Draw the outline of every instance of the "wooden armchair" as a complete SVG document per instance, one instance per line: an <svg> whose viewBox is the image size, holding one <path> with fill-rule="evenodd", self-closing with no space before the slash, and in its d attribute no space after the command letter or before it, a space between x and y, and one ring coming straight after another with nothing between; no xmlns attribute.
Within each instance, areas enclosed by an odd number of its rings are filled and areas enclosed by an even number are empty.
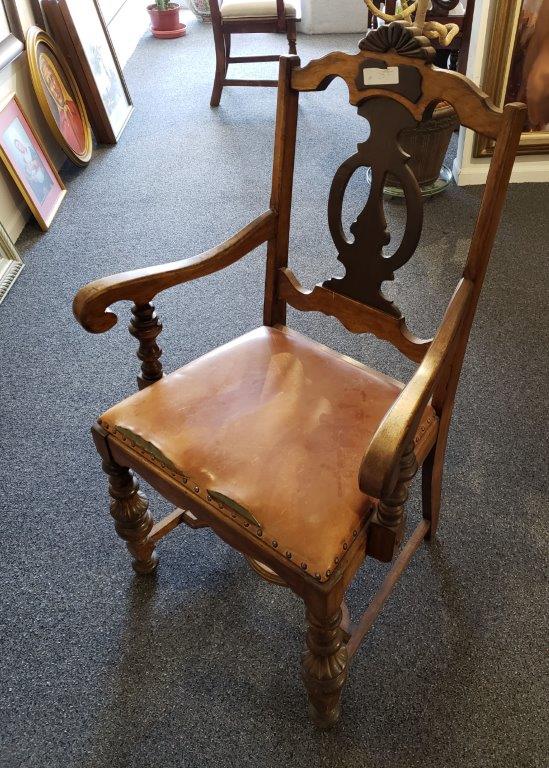
<svg viewBox="0 0 549 768"><path fill-rule="evenodd" d="M417 547L437 531L444 453L461 365L502 208L525 113L524 104L508 104L500 111L466 77L432 67L433 48L408 25L395 23L368 33L355 56L337 51L302 68L296 55L281 59L270 209L232 238L197 257L100 279L79 290L74 303L75 316L86 330L101 334L118 321L108 306L120 300L133 301L130 331L139 342L139 391L103 414L93 428L94 439L110 482L111 511L118 534L127 542L137 574L152 573L157 566L156 544L181 522L193 528L208 526L243 555L264 580L288 586L304 600L308 623L307 648L302 661L302 676L309 695L311 717L320 728L335 724L348 665ZM381 293L381 284L410 259L418 244L422 226L422 195L398 141L398 133L428 115L439 100L451 102L464 125L497 141L466 265L434 339L418 339L408 329L400 310ZM336 173L328 200L329 228L346 274L305 291L287 265L299 93L324 90L336 76L345 79L352 103L371 126L370 136ZM168 375L163 375L157 338L162 328L151 301L165 289L224 269L266 241L267 247L263 326ZM287 328L286 304L299 310L320 312L338 319L350 332L372 334L390 343L419 366L406 386ZM395 562L374 601L355 627L343 602L346 590L366 557ZM400 177L406 194L407 220L402 244L389 259L381 254L389 239L382 203L383 182L387 172ZM372 167L371 197L351 228L354 239L345 237L341 224L342 198L352 174L363 165ZM407 488L422 466L423 518L402 550ZM166 519L154 522L133 470L177 507Z"/></svg>
<svg viewBox="0 0 549 768"><path fill-rule="evenodd" d="M299 0L210 0L210 8L216 55L216 69L210 105L219 106L223 86L278 86L278 80L238 79L227 79L227 71L230 63L246 63L278 61L281 56L273 55L231 57L231 35L239 33L254 33L279 32L287 34L290 54L296 54L296 24L299 19Z"/></svg>

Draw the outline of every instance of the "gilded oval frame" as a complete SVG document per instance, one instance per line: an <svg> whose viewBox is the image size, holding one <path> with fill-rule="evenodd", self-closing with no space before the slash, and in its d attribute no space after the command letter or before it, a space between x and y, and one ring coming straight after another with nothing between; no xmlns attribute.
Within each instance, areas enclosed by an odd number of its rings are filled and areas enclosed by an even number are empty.
<svg viewBox="0 0 549 768"><path fill-rule="evenodd" d="M45 32L36 25L28 29L26 37L27 56L33 87L42 112L54 137L68 158L75 164L79 166L86 166L91 159L93 143L91 126L80 90L66 58L53 39ZM44 89L43 80L40 72L38 58L38 47L40 43L50 50L54 58L59 65L71 91L81 119L84 132L85 150L81 153L76 152L63 135L59 126L54 116L47 96Z"/></svg>

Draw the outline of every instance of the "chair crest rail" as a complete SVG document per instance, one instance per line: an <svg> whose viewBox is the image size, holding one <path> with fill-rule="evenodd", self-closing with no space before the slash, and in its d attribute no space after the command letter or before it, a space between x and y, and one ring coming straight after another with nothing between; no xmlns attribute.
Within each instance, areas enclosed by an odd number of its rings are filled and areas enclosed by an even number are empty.
<svg viewBox="0 0 549 768"><path fill-rule="evenodd" d="M381 96L393 99L404 105L418 122L437 102L446 101L454 107L462 125L496 140L502 127L502 111L493 104L487 95L461 74L436 68L431 64L429 51L435 52L430 46L421 45L421 37L414 36L414 28L398 21L369 32L359 45L361 51L356 54L334 52L310 62L304 67L293 69L290 86L297 91L324 91L336 77L342 78L348 86L350 104L357 106L364 100ZM385 69L392 67L399 70L399 86L376 87L375 83L365 86L363 76L364 69L370 67Z"/></svg>
<svg viewBox="0 0 549 768"><path fill-rule="evenodd" d="M258 217L232 237L221 244L197 256L165 264L153 266L121 273L94 281L80 289L73 302L73 312L79 323L88 331L94 333L102 333L113 327L117 321L117 315L109 308L111 304L123 300L132 300L136 306L146 305L160 292L169 288L218 271L232 264L274 236L276 230L278 215L271 210Z"/></svg>

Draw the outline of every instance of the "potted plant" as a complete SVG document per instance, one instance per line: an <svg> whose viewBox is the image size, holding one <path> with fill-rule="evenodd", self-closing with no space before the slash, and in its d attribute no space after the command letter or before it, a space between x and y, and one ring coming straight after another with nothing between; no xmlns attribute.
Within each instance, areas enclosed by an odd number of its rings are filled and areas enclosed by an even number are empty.
<svg viewBox="0 0 549 768"><path fill-rule="evenodd" d="M147 9L151 18L151 31L154 36L158 38L165 38L169 39L183 36L186 32L186 25L181 23L179 17L181 7L179 3L168 0L155 0L155 2L147 6Z"/></svg>
<svg viewBox="0 0 549 768"><path fill-rule="evenodd" d="M209 0L188 0L190 9L197 18L204 22L211 22L211 14L210 9Z"/></svg>

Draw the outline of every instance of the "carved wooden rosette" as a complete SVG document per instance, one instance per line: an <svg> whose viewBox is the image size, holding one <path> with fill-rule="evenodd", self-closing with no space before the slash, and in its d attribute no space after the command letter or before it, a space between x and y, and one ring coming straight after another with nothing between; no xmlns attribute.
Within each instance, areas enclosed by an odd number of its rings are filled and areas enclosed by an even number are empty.
<svg viewBox="0 0 549 768"><path fill-rule="evenodd" d="M340 608L334 615L321 621L307 610L308 630L306 640L308 650L302 656L302 677L309 696L311 717L319 728L328 728L334 725L339 717L341 692L346 680L348 655L341 626L342 612Z"/></svg>
<svg viewBox="0 0 549 768"><path fill-rule="evenodd" d="M378 53L383 53L393 50L400 56L422 59L430 62L434 60L436 53L428 38L422 34L418 34L419 30L414 25L407 21L394 21L369 31L359 44L359 50L370 51Z"/></svg>
<svg viewBox="0 0 549 768"><path fill-rule="evenodd" d="M126 541L128 549L133 557L132 567L139 574L147 574L152 572L157 568L158 559L153 541L147 540L154 523L152 516L148 508L148 501L143 493L139 491L139 485L132 471L113 462L103 461L103 469L109 475L110 512L115 521L115 528L119 536Z"/></svg>
<svg viewBox="0 0 549 768"><path fill-rule="evenodd" d="M162 325L159 321L153 305L149 303L143 304L134 304L132 308L132 318L129 328L130 333L140 342L137 355L141 362L141 373L138 377L138 386L140 390L161 379L163 375L162 365L160 361L162 350L156 343L156 339L162 330Z"/></svg>

